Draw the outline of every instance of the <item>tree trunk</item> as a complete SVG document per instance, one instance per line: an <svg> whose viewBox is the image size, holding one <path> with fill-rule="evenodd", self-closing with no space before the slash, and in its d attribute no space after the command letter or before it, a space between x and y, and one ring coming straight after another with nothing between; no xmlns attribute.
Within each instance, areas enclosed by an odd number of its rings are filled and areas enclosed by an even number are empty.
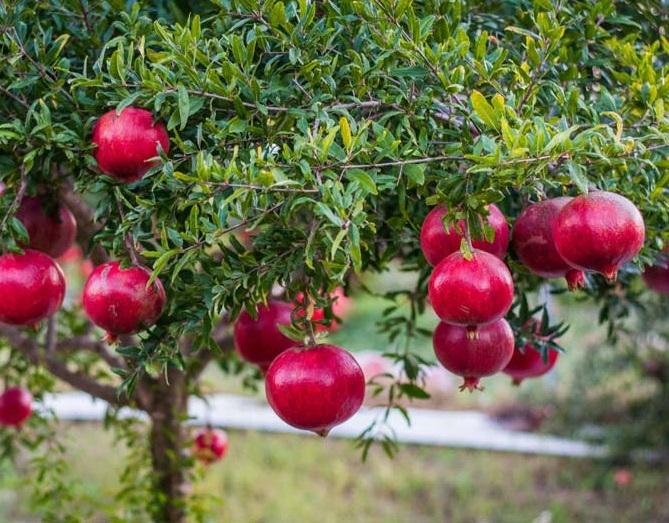
<svg viewBox="0 0 669 523"><path fill-rule="evenodd" d="M188 393L184 374L177 371L169 373L169 384L163 379L152 387L152 402L149 414L152 422L150 439L154 478L154 486L155 498L152 503L151 510L155 523L186 523L186 504L189 487L187 472L188 468L185 464L184 445L188 439L183 424L187 415L187 407Z"/></svg>

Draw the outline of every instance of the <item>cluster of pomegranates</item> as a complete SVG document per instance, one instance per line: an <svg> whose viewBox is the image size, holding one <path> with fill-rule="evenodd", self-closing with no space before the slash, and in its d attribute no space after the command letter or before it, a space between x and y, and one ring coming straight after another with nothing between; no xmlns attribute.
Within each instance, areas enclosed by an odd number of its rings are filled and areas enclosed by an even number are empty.
<svg viewBox="0 0 669 523"><path fill-rule="evenodd" d="M447 229L443 223L448 210L438 206L428 214L421 228L421 247L425 257L434 268L429 281L428 292L433 309L441 321L433 335L434 350L438 359L446 369L464 378L462 387L471 390L478 388L480 379L503 370L517 382L524 378L544 374L555 364L557 353L550 352L546 362L530 344L515 350L513 331L504 317L511 307L514 296L513 278L503 259L508 249L510 233L506 219L498 208L491 204L488 208L488 225L494 232L494 240L469 242L469 249L460 249L463 238L468 238L467 225L462 221ZM627 198L611 192L595 191L574 198L564 197L545 200L528 206L517 219L513 231L512 245L518 258L531 272L545 278L565 277L571 290L585 285L584 271L601 273L610 281L614 280L619 268L639 253L644 241L644 223L640 212Z"/></svg>

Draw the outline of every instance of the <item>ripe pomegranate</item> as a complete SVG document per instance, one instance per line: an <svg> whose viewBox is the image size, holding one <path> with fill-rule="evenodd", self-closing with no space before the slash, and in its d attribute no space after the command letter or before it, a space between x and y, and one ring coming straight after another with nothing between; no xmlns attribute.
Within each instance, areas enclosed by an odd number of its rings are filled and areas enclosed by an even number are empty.
<svg viewBox="0 0 669 523"><path fill-rule="evenodd" d="M511 307L514 293L512 275L502 260L486 252L475 249L470 260L466 259L460 251L455 252L439 263L430 276L428 291L430 301L435 312L441 320L448 323L467 327L471 335L475 335L476 326L491 323L503 317Z"/></svg>
<svg viewBox="0 0 669 523"><path fill-rule="evenodd" d="M83 291L83 309L92 322L106 331L111 342L119 335L135 333L154 324L161 314L166 301L165 290L160 280L156 279L152 285L147 288L151 273L147 268L138 266L122 269L118 261L111 261L98 266L91 274L85 284Z"/></svg>
<svg viewBox="0 0 669 523"><path fill-rule="evenodd" d="M433 344L436 357L445 368L454 374L465 378L460 390L468 389L470 392L476 389L483 390L479 383L480 378L492 375L504 369L513 356L514 346L513 331L506 320L501 319L495 322L478 328L478 337L473 339L468 335L466 328L441 322L433 333Z"/></svg>
<svg viewBox="0 0 669 523"><path fill-rule="evenodd" d="M464 220L460 220L457 225L446 230L443 223L443 219L448 210L442 206L437 206L427 215L422 225L420 237L421 248L425 257L433 267L449 255L459 250L466 225ZM473 247L487 252L503 259L507 251L509 240L509 228L505 217L496 205L492 204L488 206L489 213L487 218L488 224L494 231L494 239L491 243L484 240L474 240Z"/></svg>
<svg viewBox="0 0 669 523"><path fill-rule="evenodd" d="M540 353L534 345L527 343L524 347L522 352L518 347L515 348L512 359L504 369L503 372L513 378L513 385L519 385L524 379L542 376L550 371L556 363L558 358L558 352L554 350L548 350L548 361L545 363Z"/></svg>
<svg viewBox="0 0 669 523"><path fill-rule="evenodd" d="M332 303L332 311L335 317L342 319L348 314L352 306L351 299L344 294L343 288L338 287L331 293ZM340 327L340 323L336 320L332 320L329 326L322 323L317 323L316 330L320 332L329 331L335 331ZM312 317L312 321L321 322L325 319L325 309L319 308L315 308ZM296 297L296 305L301 305L304 298L303 293L299 293Z"/></svg>
<svg viewBox="0 0 669 523"><path fill-rule="evenodd" d="M29 248L44 252L54 258L59 257L71 247L76 237L77 227L75 217L67 207L57 204L51 207L45 200L35 197L24 197L18 210L16 216L23 224L29 234Z"/></svg>
<svg viewBox="0 0 669 523"><path fill-rule="evenodd" d="M646 267L643 274L643 279L647 287L652 290L661 294L669 294L669 262L667 249L659 258L658 258L653 266Z"/></svg>
<svg viewBox="0 0 669 523"><path fill-rule="evenodd" d="M0 426L5 426L20 427L32 416L32 396L28 390L20 387L9 387L0 396Z"/></svg>
<svg viewBox="0 0 669 523"><path fill-rule="evenodd" d="M208 427L197 432L194 439L192 453L201 462L208 465L223 459L228 452L229 444L228 437L225 431Z"/></svg>
<svg viewBox="0 0 669 523"><path fill-rule="evenodd" d="M0 256L0 318L0 322L15 325L33 325L54 314L61 307L65 294L66 285L62 270L49 256L36 250L26 249L23 254L7 254Z"/></svg>
<svg viewBox="0 0 669 523"><path fill-rule="evenodd" d="M626 198L614 193L603 191L595 191L585 195L578 196L562 208L554 224L553 233L556 248L561 257L574 268L585 271L594 271L602 274L610 281L615 280L619 267L637 255L643 245L645 232L643 219L637 208Z"/></svg>
<svg viewBox="0 0 669 523"><path fill-rule="evenodd" d="M531 205L522 211L513 228L512 239L513 248L521 262L532 272L544 278L551 278L566 277L569 289L573 290L585 286L584 274L568 265L556 250L553 238L553 226L561 209L574 198L568 197L560 197L542 201Z"/></svg>
<svg viewBox="0 0 669 523"><path fill-rule="evenodd" d="M290 348L278 356L271 365L266 375L266 393L269 404L282 420L294 427L312 431L325 437L333 427L344 422L358 411L363 401L365 392L365 380L362 370L353 356L345 350L333 345L322 344L307 348Z"/></svg>
<svg viewBox="0 0 669 523"><path fill-rule="evenodd" d="M115 109L106 113L95 123L92 140L97 146L94 154L101 171L123 182L128 183L138 180L157 163L148 161L158 155L158 143L167 154L169 151L169 136L163 123L154 121L152 113L146 110L134 107L126 107L118 116Z"/></svg>
<svg viewBox="0 0 669 523"><path fill-rule="evenodd" d="M242 311L237 320L234 327L234 343L241 358L248 362L259 366L262 372L265 373L274 359L285 350L300 344L286 336L279 330L278 326L283 325L287 326L291 325L291 316L293 308L290 304L272 299L266 306L262 305L258 307L256 320L248 312Z"/></svg>

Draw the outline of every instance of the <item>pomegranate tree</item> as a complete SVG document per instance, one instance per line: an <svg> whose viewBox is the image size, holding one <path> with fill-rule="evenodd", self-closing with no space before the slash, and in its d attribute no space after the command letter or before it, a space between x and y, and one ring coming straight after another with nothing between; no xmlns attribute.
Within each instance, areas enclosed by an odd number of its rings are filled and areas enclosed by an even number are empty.
<svg viewBox="0 0 669 523"><path fill-rule="evenodd" d="M20 428L31 416L33 411L32 406L33 398L29 391L21 387L9 387L0 394L0 426L13 427Z"/></svg>
<svg viewBox="0 0 669 523"><path fill-rule="evenodd" d="M24 197L15 216L24 224L29 236L29 248L44 252L54 258L62 256L73 244L76 236L76 221L72 213L66 206L37 197Z"/></svg>
<svg viewBox="0 0 669 523"><path fill-rule="evenodd" d="M192 452L195 458L206 465L212 464L223 459L228 452L229 444L228 436L225 431L208 427L198 431L195 435L193 442Z"/></svg>

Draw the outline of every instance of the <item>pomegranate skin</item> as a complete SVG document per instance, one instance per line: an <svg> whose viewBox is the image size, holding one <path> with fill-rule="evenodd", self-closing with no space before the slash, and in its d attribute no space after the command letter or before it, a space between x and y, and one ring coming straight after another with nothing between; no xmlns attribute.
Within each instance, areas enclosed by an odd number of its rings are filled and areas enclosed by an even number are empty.
<svg viewBox="0 0 669 523"><path fill-rule="evenodd" d="M436 266L439 262L460 248L463 237L458 231L463 231L465 227L464 220L459 221L457 227L451 227L448 231L444 228L443 219L447 212L446 208L442 206L437 206L428 213L421 227L420 242L422 252L427 260L432 266ZM509 227L505 217L496 205L490 204L488 208L489 213L487 219L488 223L493 229L495 233L493 242L489 242L482 240L473 240L473 247L488 252L501 259L506 255L509 242Z"/></svg>
<svg viewBox="0 0 669 523"><path fill-rule="evenodd" d="M94 154L99 167L103 173L113 177L122 182L129 183L140 179L152 167L158 163L148 161L158 155L158 143L167 154L169 151L169 136L163 123L154 121L152 113L146 110L134 107L127 107L118 116L115 110L105 113L96 123L93 130L92 142L97 146Z"/></svg>
<svg viewBox="0 0 669 523"><path fill-rule="evenodd" d="M346 421L358 411L363 402L365 391L365 380L362 370L353 356L345 350L336 346L323 344L308 348L290 348L277 357L271 365L266 376L266 395L270 405L280 418L293 427L314 432L325 437L333 427Z"/></svg>
<svg viewBox="0 0 669 523"><path fill-rule="evenodd" d="M522 211L514 226L512 236L512 244L515 252L522 263L533 273L544 278L553 278L566 277L570 290L585 286L584 275L567 264L557 251L553 237L553 226L562 208L574 199L570 197L560 197L542 201L531 205Z"/></svg>
<svg viewBox="0 0 669 523"><path fill-rule="evenodd" d="M495 322L478 328L478 337L472 339L468 334L466 328L441 322L433 333L433 345L436 357L445 368L455 374L464 378L463 384L459 390L467 389L471 391L478 389L482 390L479 384L480 379L497 373L506 367L513 356L514 346L513 331L506 320L501 319Z"/></svg>
<svg viewBox="0 0 669 523"><path fill-rule="evenodd" d="M66 285L63 273L59 266L47 255L36 250L26 249L22 255L10 253L0 256L0 316L0 322L12 325L33 325L52 315L61 307L65 295Z"/></svg>
<svg viewBox="0 0 669 523"><path fill-rule="evenodd" d="M194 439L193 446L193 455L200 461L206 464L210 464L222 460L228 452L229 444L228 436L225 431L211 428L199 430Z"/></svg>
<svg viewBox="0 0 669 523"><path fill-rule="evenodd" d="M660 294L669 294L669 264L666 257L666 252L663 259L659 260L652 266L646 268L642 276L645 283L648 288Z"/></svg>
<svg viewBox="0 0 669 523"><path fill-rule="evenodd" d="M39 198L33 197L24 197L18 210L16 216L22 223L26 229L30 239L28 247L45 253L54 258L58 257L65 253L73 244L76 236L77 226L75 217L67 207L60 205L53 209L52 213L47 212L47 208Z"/></svg>
<svg viewBox="0 0 669 523"><path fill-rule="evenodd" d="M0 426L17 427L21 427L31 416L33 411L32 406L32 396L28 390L20 387L9 387L0 396Z"/></svg>
<svg viewBox="0 0 669 523"><path fill-rule="evenodd" d="M571 266L582 271L592 271L602 273L608 280L614 280L619 267L637 255L643 246L645 231L643 218L637 208L626 197L610 192L596 191L575 198L563 207L554 223L553 234L556 248L561 257Z"/></svg>
<svg viewBox="0 0 669 523"><path fill-rule="evenodd" d="M165 290L160 280L156 279L151 287L147 288L151 273L147 268L136 266L122 269L116 260L97 266L90 275L83 289L83 308L90 320L109 334L112 340L119 335L135 333L154 324L160 316L166 301Z"/></svg>
<svg viewBox="0 0 669 523"><path fill-rule="evenodd" d="M450 324L470 327L470 331L476 326L491 323L503 317L509 310L512 304L514 293L512 276L505 264L498 258L486 252L474 249L472 260L467 260L459 250L442 261L433 271L429 281L428 292L430 301L435 312L442 321Z"/></svg>
<svg viewBox="0 0 669 523"><path fill-rule="evenodd" d="M548 359L545 364L540 353L532 344L528 343L524 345L524 353L519 348L515 348L512 359L504 369L503 372L513 378L514 385L519 385L524 379L529 378L539 377L547 373L553 368L557 361L559 355L557 351L553 350L548 350Z"/></svg>
<svg viewBox="0 0 669 523"><path fill-rule="evenodd" d="M274 359L284 351L300 344L286 336L279 330L278 325L290 326L293 308L290 304L272 299L267 306L262 305L258 307L257 316L255 321L248 312L242 311L235 323L234 330L234 343L240 357L248 362L259 366L264 374Z"/></svg>

